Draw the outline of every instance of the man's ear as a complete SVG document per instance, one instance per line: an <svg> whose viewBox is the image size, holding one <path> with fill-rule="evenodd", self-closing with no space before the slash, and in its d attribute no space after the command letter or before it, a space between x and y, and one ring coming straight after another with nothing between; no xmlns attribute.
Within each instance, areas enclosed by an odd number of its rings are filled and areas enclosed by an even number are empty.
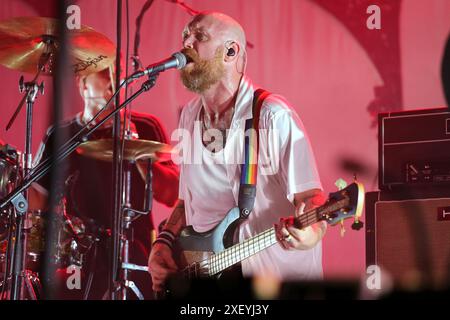
<svg viewBox="0 0 450 320"><path fill-rule="evenodd" d="M83 98L85 96L84 93L85 90L87 90L86 81L86 76L77 76L76 79L78 86L80 94Z"/></svg>
<svg viewBox="0 0 450 320"><path fill-rule="evenodd" d="M240 47L238 43L234 41L228 41L225 45L225 50L224 59L226 62L230 62L235 60L239 57L240 53Z"/></svg>

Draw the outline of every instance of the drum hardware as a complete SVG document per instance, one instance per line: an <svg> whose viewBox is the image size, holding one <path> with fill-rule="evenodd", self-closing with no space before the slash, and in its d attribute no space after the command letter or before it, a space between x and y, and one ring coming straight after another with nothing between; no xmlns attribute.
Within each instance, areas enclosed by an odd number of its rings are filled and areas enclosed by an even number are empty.
<svg viewBox="0 0 450 320"><path fill-rule="evenodd" d="M37 300L41 298L42 296L42 288L39 277L33 272L29 270L25 270L25 274L24 277L26 288L28 292L29 296L32 300Z"/></svg>
<svg viewBox="0 0 450 320"><path fill-rule="evenodd" d="M41 178L48 173L52 165L65 159L74 151L95 131L102 126L127 105L131 101L144 92L150 90L156 83L157 75L153 75L146 81L142 85L140 90L139 90L101 120L94 125L90 122L75 135L70 139L70 143L67 143L59 150L54 155L43 161L32 170L29 175L25 176L20 185L18 186L0 201L0 210L4 208L16 198L34 182ZM106 104L104 108L106 109L118 91L117 91Z"/></svg>
<svg viewBox="0 0 450 320"><path fill-rule="evenodd" d="M22 108L24 103L27 102L28 107L28 101L30 100L34 101L38 93L44 94L44 82L42 81L40 85L37 85L36 82L41 72L47 68L49 68L47 64L53 59L53 54L49 51L43 53L40 59L36 74L32 81L24 83L24 78L25 77L21 76L19 82L19 89L20 93L25 91L26 93L20 102L13 115L6 126L7 132L11 127ZM28 113L32 111L27 108L27 116L32 117Z"/></svg>
<svg viewBox="0 0 450 320"><path fill-rule="evenodd" d="M21 17L0 22L0 63L9 68L25 72L35 73L33 80L25 83L23 76L20 78L19 85L20 92L26 92L7 126L8 131L25 103L27 104L26 121L26 136L23 169L24 182L30 176L32 168L32 155L31 151L32 135L32 112L34 101L39 93L44 94L44 83L37 85L37 79L42 74L52 75L53 71L53 62L59 48L58 22L56 19L37 17ZM86 75L92 72L103 70L113 62L115 48L113 43L106 37L83 25L80 29L70 31L69 36L71 44L71 52L74 73L78 75ZM14 230L15 234L13 245L10 258L12 267L11 292L10 298L14 300L20 299L21 279L24 275L26 233L23 232L24 222L24 216L27 210L27 189L37 178L24 184L6 196L6 200L2 198L1 209L11 202L14 206L15 223L10 224L10 232Z"/></svg>
<svg viewBox="0 0 450 320"><path fill-rule="evenodd" d="M12 280L11 289L12 287L11 297L14 301L20 299L21 278L25 271L24 266L24 262L26 258L26 254L24 248L26 241L26 235L23 231L24 223L24 215L27 210L28 205L27 201L28 197L28 192L25 190L23 195L21 194L11 201L15 208L16 224L15 230L14 253L12 256ZM39 66L39 70L36 75L33 81L24 83L23 76L20 78L19 85L20 92L25 92L25 99L27 107L26 118L26 127L25 150L23 155L24 161L24 174L28 175L32 168L32 128L33 106L38 93L44 94L44 86L42 81L40 85L37 85L35 81L39 75L41 66ZM21 108L21 103L14 114L17 115ZM13 116L12 121L16 118Z"/></svg>
<svg viewBox="0 0 450 320"><path fill-rule="evenodd" d="M126 167L124 174L124 181L125 181L123 190L124 194L124 205L122 209L122 218L120 244L121 261L120 268L122 269L120 281L117 281L114 291L120 293L121 300L127 300L127 289L130 289L136 296L140 300L144 300L144 296L134 282L128 279L129 273L132 269L123 266L133 265L129 263L129 240L127 234L132 222L139 218L141 215L145 215L151 212L152 206L151 208L152 202L148 199L152 199L152 158L147 159L147 169L144 204L142 212L131 208L130 195L131 179L131 165L133 162L129 163L125 163ZM132 140L124 140L128 142Z"/></svg>
<svg viewBox="0 0 450 320"><path fill-rule="evenodd" d="M40 283L33 272L25 269L25 265L26 251L19 244L19 242L25 243L24 239L25 235L22 224L28 208L28 203L22 194L20 194L10 201L14 207L9 209L10 211L9 230L5 253L5 266L4 279L2 285L1 293L0 297L5 297L5 292L9 291L9 299L25 299L25 288L27 291L29 299L34 299L40 296ZM21 239L16 237L19 235Z"/></svg>
<svg viewBox="0 0 450 320"><path fill-rule="evenodd" d="M16 210L22 210L22 214L25 214L27 210L27 204L22 194L22 192L28 188L31 184L45 175L49 171L52 164L63 160L72 152L76 150L82 143L84 139L76 140L67 145L56 153L56 156L44 161L45 163L36 167L22 180L20 185L13 190L5 197L0 201L0 209L5 208L10 203L15 204ZM142 93L151 89L156 83L157 75L151 77L141 85L141 89L136 92L120 105L100 121L88 129L81 129L81 131L86 131L83 137L88 137L93 132L103 125L107 121L125 107L129 102L133 100ZM151 155L144 155L141 157L151 158ZM127 208L124 212L130 212L131 209ZM169 148L165 145L163 145L164 148ZM155 159L160 159L156 157L156 151L155 154ZM125 282L129 285L132 286L129 282ZM126 249L125 244L122 248ZM16 272L16 277L19 277ZM146 188L149 190L152 188ZM110 103L109 101L106 106Z"/></svg>
<svg viewBox="0 0 450 320"><path fill-rule="evenodd" d="M136 220L142 215L146 215L151 211L153 195L152 186L152 163L170 159L170 155L173 149L169 146L155 141L139 140L131 140L131 134L128 130L123 146L123 160L125 160L123 196L124 201L124 205L122 209L122 218L120 244L121 265L129 265L129 240L127 236L127 232L132 222ZM147 160L144 207L142 211L131 208L130 199L131 189L131 166L136 164L136 160ZM100 139L82 143L77 149L77 152L82 155L105 161L112 161L113 153L113 139ZM144 298L140 290L133 281L128 280L130 269L122 267L121 278L116 284L114 291L120 293L120 299L125 300L128 298L127 293L127 289L131 290L139 300L143 300Z"/></svg>
<svg viewBox="0 0 450 320"><path fill-rule="evenodd" d="M38 276L33 272L29 270L25 270L23 277L24 279L25 288L27 292L27 298L33 300L37 300L42 297L42 293L40 280ZM6 289L8 286L8 279L3 278L0 282L1 291L0 296L0 300L4 300L8 299L8 292ZM21 293L24 300L25 298L25 293ZM3 259L0 255L0 260Z"/></svg>
<svg viewBox="0 0 450 320"><path fill-rule="evenodd" d="M9 233L15 232L14 241L9 243L15 247L10 250L11 254L7 260L11 261L10 269L12 273L11 284L11 298L16 301L20 298L22 287L21 278L29 279L25 273L24 264L26 256L24 249L26 241L26 235L23 231L24 221L24 215L28 208L27 197L27 191L24 191L24 194L18 194L10 201L14 206L13 215L15 215L15 223L11 222L9 226ZM23 167L23 172L26 176L31 170L32 164L32 154L31 150L32 138L32 124L33 106L38 93L44 94L44 84L37 85L36 82L41 70L48 60L50 56L46 53L41 56L40 61L43 65L39 65L37 73L32 82L25 82L22 75L19 81L19 91L25 93L16 111L8 124L7 129L11 126L15 118L21 109L24 102L27 104L26 125L25 151L23 155L23 165L17 167ZM19 175L15 180L15 185L18 181ZM31 288L31 286L26 282L27 288Z"/></svg>
<svg viewBox="0 0 450 320"><path fill-rule="evenodd" d="M56 45L53 37L49 34L43 33L37 42L29 41L32 39L38 40L34 37L30 37L30 30L37 31L30 29L31 25L24 23L27 20L12 19L0 23L0 37L2 40L2 44L0 48L0 63L14 69L36 73L32 81L28 82L24 82L23 76L20 77L19 84L19 91L24 95L5 129L9 130L25 102L26 104L26 123L25 150L23 156L23 173L25 176L29 174L32 168L32 134L33 106L38 94L44 95L44 82L38 85L37 80L41 72L51 71L50 65L53 60L53 56L56 50ZM10 258L12 263L11 295L11 299L16 300L20 299L21 278L25 271L24 266L26 255L24 248L26 241L26 235L23 231L24 223L24 215L27 210L28 193L25 189L23 195L18 195L10 202L14 205L15 223L14 233L15 232L13 253ZM19 20L23 23L22 25L23 33L18 32L18 24ZM10 232L13 232L11 224ZM34 53L31 51L37 49ZM20 57L25 59L18 59Z"/></svg>
<svg viewBox="0 0 450 320"><path fill-rule="evenodd" d="M54 263L61 267L66 267L73 265L82 266L84 261L84 257L92 247L97 237L87 229L82 219L77 217L67 215L65 212L58 213L59 222L58 225L57 247L56 252L52 259ZM28 235L28 240L26 249L27 253L27 264L40 262L41 256L45 249L45 237L44 233L46 224L47 214L38 210L38 211L27 212L26 226L25 228ZM38 268L29 268L33 270Z"/></svg>
<svg viewBox="0 0 450 320"><path fill-rule="evenodd" d="M0 147L0 200L4 197L12 190L14 185L19 181L20 175L20 164L21 154L13 147L7 144Z"/></svg>
<svg viewBox="0 0 450 320"><path fill-rule="evenodd" d="M0 212L0 272L3 276L1 287L0 299L4 298L8 286L11 279L10 272L12 268L11 263L11 246L9 245L13 240L10 227L13 222L12 208L8 207ZM20 173L19 171L20 167L20 161L21 157L15 148L9 145L5 145L0 148L0 199L6 196L12 189L19 179Z"/></svg>
<svg viewBox="0 0 450 320"><path fill-rule="evenodd" d="M31 169L31 154L26 145L24 157L24 173L22 181L0 201L0 210L6 208L10 203L14 205L15 215L22 221L16 221L14 230L20 237L14 236L19 240L13 243L19 245L18 250L12 247L13 267L12 289L11 299L18 299L20 295L19 290L21 277L28 281L24 272L16 272L23 269L24 253L23 234L23 220L27 211L26 190L31 184L45 175L50 169L51 165L64 159L71 153L97 129L143 92L149 90L155 85L158 74L153 74L143 83L141 88L102 120L91 126L92 122L87 125L67 143L55 153L57 155L45 160L35 168ZM50 60L58 47L57 36L51 26L56 26L52 19L42 18L37 19L17 18L18 19L0 23L0 63L14 69L28 72L51 73L51 67L47 68L42 66ZM99 67L108 59L108 54L98 56L99 60L87 57L88 53L97 53L108 48L104 41L87 41L85 37L83 41L74 41L78 44L95 43L98 47L81 48L77 54L83 53L85 59L75 59L74 72L80 75L104 69ZM31 104L39 92L43 93L43 85L36 85L37 75L29 84L21 81L23 90L27 91L26 102ZM123 210L125 214L124 225L131 223L137 214L144 213L124 206ZM152 159L156 161L163 161L157 153L151 154L135 154L131 157L142 159ZM31 110L27 110L27 134L27 143L31 146L31 123L32 117ZM14 43L22 43L24 48L26 43L38 43L42 47L36 48L26 48L25 52L14 47ZM23 39L15 36L14 32L24 25L36 27L23 32L27 37ZM128 257L128 248L127 243L123 242L122 246L124 254ZM103 109L104 111L122 87L121 84L113 96ZM122 283L134 291L132 283L125 279ZM21 52L17 55L6 49L13 46L15 51ZM97 37L100 36L89 28L89 32ZM82 37L87 35L78 30L78 36ZM43 26L45 31L40 31L36 26ZM145 189L151 194L151 186ZM40 33L37 37L31 30ZM44 54L41 48L47 48ZM152 201L146 201L149 207ZM28 288L34 287L25 283ZM105 64L111 65L112 60ZM33 66L30 70L29 64Z"/></svg>
<svg viewBox="0 0 450 320"><path fill-rule="evenodd" d="M131 270L140 271L148 272L148 266L142 266L130 263L122 263L122 268L125 269Z"/></svg>

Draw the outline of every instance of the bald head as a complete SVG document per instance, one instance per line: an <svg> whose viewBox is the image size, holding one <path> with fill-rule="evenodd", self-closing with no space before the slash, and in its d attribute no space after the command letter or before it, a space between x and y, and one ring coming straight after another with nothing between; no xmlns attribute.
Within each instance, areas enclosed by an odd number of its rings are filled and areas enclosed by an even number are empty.
<svg viewBox="0 0 450 320"><path fill-rule="evenodd" d="M194 17L192 21L189 24L189 26L194 25L201 21L202 21L208 24L212 33L217 37L220 37L224 41L236 41L244 50L246 45L246 40L245 33L241 25L235 20L231 17L225 14L218 12L202 12Z"/></svg>
<svg viewBox="0 0 450 320"><path fill-rule="evenodd" d="M245 33L241 25L231 17L225 14L218 12L212 12L208 11L206 12L202 12L193 17L193 18L186 26L183 32L183 39L189 33L196 30L205 31L212 38L223 43L229 43L236 42L239 46L239 52L243 54L245 52L246 42L246 38Z"/></svg>
<svg viewBox="0 0 450 320"><path fill-rule="evenodd" d="M195 92L200 93L207 91L215 85L226 82L231 83L238 83L242 75L245 71L246 61L246 38L242 27L236 20L222 13L216 12L203 12L193 17L183 30L183 53L188 57L189 63L180 71L183 82L187 88Z"/></svg>

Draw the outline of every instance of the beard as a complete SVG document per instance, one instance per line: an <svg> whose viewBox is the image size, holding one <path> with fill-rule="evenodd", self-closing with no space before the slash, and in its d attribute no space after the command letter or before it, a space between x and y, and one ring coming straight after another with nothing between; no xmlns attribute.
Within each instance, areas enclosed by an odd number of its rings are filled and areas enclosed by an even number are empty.
<svg viewBox="0 0 450 320"><path fill-rule="evenodd" d="M188 70L186 67L180 70L180 76L183 83L186 88L191 91L200 94L204 92L210 88L215 84L224 76L225 72L224 66L222 61L223 57L224 48L218 48L213 58L208 60L201 59L195 50L188 48L181 51L194 63Z"/></svg>

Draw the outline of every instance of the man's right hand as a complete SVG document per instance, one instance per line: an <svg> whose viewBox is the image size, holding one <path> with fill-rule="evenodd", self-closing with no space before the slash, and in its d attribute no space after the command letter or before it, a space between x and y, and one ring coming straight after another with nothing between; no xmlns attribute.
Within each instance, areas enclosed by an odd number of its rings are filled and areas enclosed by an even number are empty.
<svg viewBox="0 0 450 320"><path fill-rule="evenodd" d="M167 245L160 243L155 243L152 248L151 253L149 257L148 266L149 272L152 278L153 286L153 291L158 292L163 291L165 282L170 275L177 272L178 268L172 256L172 251Z"/></svg>

